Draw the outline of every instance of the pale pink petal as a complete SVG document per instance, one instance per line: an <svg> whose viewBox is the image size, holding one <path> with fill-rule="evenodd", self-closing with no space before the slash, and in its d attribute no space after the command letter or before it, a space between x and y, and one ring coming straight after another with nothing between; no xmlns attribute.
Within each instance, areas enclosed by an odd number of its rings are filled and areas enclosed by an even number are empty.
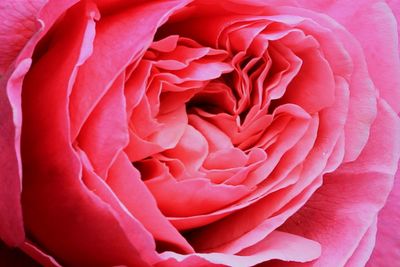
<svg viewBox="0 0 400 267"><path fill-rule="evenodd" d="M201 133L207 140L210 152L222 149L232 148L233 145L229 137L221 130L219 128L203 119L199 116L190 114L189 117L189 123Z"/></svg>
<svg viewBox="0 0 400 267"><path fill-rule="evenodd" d="M247 249L242 251L237 255L218 253L200 253L184 255L169 252L165 252L160 255L167 261L158 265L159 266L195 266L207 263L205 266L213 266L213 264L218 264L226 266L238 267L247 266L253 266L259 263L275 259L298 262L306 262L314 260L320 255L321 247L317 242L298 236L283 232L275 231L269 235L257 244ZM189 262L195 265L186 265Z"/></svg>
<svg viewBox="0 0 400 267"><path fill-rule="evenodd" d="M371 255L371 254L374 249L376 239L377 229L377 220L375 219L371 226L368 229L361 240L357 248L354 252L350 259L346 262L346 267L359 266L366 266L366 264ZM388 262L391 260L387 261Z"/></svg>
<svg viewBox="0 0 400 267"><path fill-rule="evenodd" d="M398 233L398 228L400 224L400 171L398 171L396 175L394 185L392 190L383 209L380 212L378 216L378 228L375 248L367 265L370 267L392 264L395 266L400 264L400 241L400 236Z"/></svg>
<svg viewBox="0 0 400 267"><path fill-rule="evenodd" d="M397 21L397 25L399 25L400 25L400 5L398 1L399 0L386 0L387 3L391 9ZM400 50L400 28L399 26L397 27L398 35L398 40L399 52Z"/></svg>
<svg viewBox="0 0 400 267"><path fill-rule="evenodd" d="M198 170L202 165L207 156L208 152L208 147L207 142L203 136L194 128L189 125L186 128L184 133L177 144L173 149L164 151L163 154L171 158L179 159L185 166L188 171L193 173Z"/></svg>
<svg viewBox="0 0 400 267"><path fill-rule="evenodd" d="M400 112L400 105L398 100L400 97L400 78L398 74L400 71L400 63L398 41L398 34L396 18L391 11L385 1L373 0L368 0L360 2L352 2L344 0L336 1L315 1L299 0L301 6L312 9L330 16L345 27L360 43L364 51L365 57L371 77L380 92L381 96L392 106L396 112ZM395 1L388 1L394 10L398 10L399 3ZM371 36L371 32L376 33Z"/></svg>
<svg viewBox="0 0 400 267"><path fill-rule="evenodd" d="M388 105L380 101L378 107L378 114L377 118L372 126L369 140L360 156L355 162L345 164L333 173L324 176L324 182L322 186L299 212L290 218L283 227L286 231L298 234L317 241L323 246L322 254L316 263L317 266L335 265L336 266L345 264L357 248L364 235L373 222L379 210L384 206L387 197L392 187L393 179L400 153L400 145L398 137L400 133L400 123L397 116ZM386 151L385 157L382 159L382 151Z"/></svg>
<svg viewBox="0 0 400 267"><path fill-rule="evenodd" d="M223 169L221 170L233 168L242 167L247 163L248 159L247 155L241 150L237 148L229 148L231 149L220 150L213 153L210 153L207 157L206 161L204 163L203 167L209 169Z"/></svg>
<svg viewBox="0 0 400 267"><path fill-rule="evenodd" d="M149 121L147 117L142 120L149 124L141 124L138 117L144 115L144 110L139 108L133 113L131 125L136 128L130 130L130 141L128 145L125 149L126 152L132 162L140 160L157 153L175 147L184 133L187 125L187 116L185 106L183 105L175 110L157 117L157 121L153 120ZM136 132L151 132L143 137ZM152 123L156 127L149 127Z"/></svg>

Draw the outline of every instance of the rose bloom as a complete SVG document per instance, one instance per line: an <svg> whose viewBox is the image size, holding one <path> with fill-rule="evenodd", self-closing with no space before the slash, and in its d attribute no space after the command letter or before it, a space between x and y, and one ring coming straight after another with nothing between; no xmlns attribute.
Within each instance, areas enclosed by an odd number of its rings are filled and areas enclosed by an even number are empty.
<svg viewBox="0 0 400 267"><path fill-rule="evenodd" d="M400 64L396 14L400 15L399 1L260 0L99 0L95 1L61 0L3 0L0 4L0 130L0 266L7 266L278 266L400 266L399 215L399 185L395 178L400 152Z"/></svg>

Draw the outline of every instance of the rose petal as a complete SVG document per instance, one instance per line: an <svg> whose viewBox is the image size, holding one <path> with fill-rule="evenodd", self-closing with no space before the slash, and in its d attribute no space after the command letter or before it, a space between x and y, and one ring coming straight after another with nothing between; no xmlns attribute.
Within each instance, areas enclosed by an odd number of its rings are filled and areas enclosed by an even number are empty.
<svg viewBox="0 0 400 267"><path fill-rule="evenodd" d="M356 39L339 24L335 21L326 16L308 10L286 7L280 7L278 10L285 13L299 15L311 18L322 26L330 29L335 36L341 41L344 47L353 61L353 72L349 84L350 96L349 111L345 128L345 156L344 161L354 161L361 152L367 141L370 127L376 115L376 100L377 94L374 86L369 76L362 49Z"/></svg>
<svg viewBox="0 0 400 267"><path fill-rule="evenodd" d="M375 219L371 226L368 229L361 240L357 248L351 257L346 263L346 266L366 266L367 261L370 257L375 245L376 236L377 232L377 220ZM390 260L385 261L390 263Z"/></svg>
<svg viewBox="0 0 400 267"><path fill-rule="evenodd" d="M369 0L361 2L353 3L344 0L338 1L309 1L299 0L301 6L312 9L330 16L345 27L360 43L363 48L369 72L382 97L391 105L396 112L400 112L400 103L396 100L400 98L400 89L393 88L400 88L400 77L397 75L400 71L400 63L398 43L398 35L396 19L385 1ZM371 32L377 33L371 39Z"/></svg>
<svg viewBox="0 0 400 267"><path fill-rule="evenodd" d="M194 215L211 212L219 209L238 200L250 192L249 188L243 185L234 186L222 184L214 184L206 178L195 178L177 181L173 178L169 176L165 176L162 178L153 179L145 181L147 186L157 201L158 205L165 215L170 216L182 217ZM171 198L171 195L178 196L180 198Z"/></svg>
<svg viewBox="0 0 400 267"><path fill-rule="evenodd" d="M190 124L200 132L201 132L208 142L209 150L211 152L223 149L233 148L233 145L229 137L224 132L214 125L201 118L200 116L189 114L189 120Z"/></svg>
<svg viewBox="0 0 400 267"><path fill-rule="evenodd" d="M0 207L0 216L3 218L0 224L0 237L10 245L14 246L21 242L24 234L22 227L21 210L19 196L21 189L20 181L21 177L20 156L20 134L22 122L21 101L21 90L23 78L30 66L31 62L31 58L34 48L38 41L50 28L59 15L76 2L76 0L70 0L54 5L55 2L49 3L40 10L39 16L42 22L41 27L37 29L39 32L34 35L27 43L16 45L17 50L25 46L15 60L15 68L10 70L0 82L1 93L0 98L1 103L0 107L2 131L0 138L0 145L4 150L0 159L1 172L8 175L2 175L0 179L0 183L7 185L0 187L6 192L1 192ZM28 11L38 10L40 5L44 2L38 1L31 5L6 1L3 6L13 5L16 11L22 8L21 13L14 14L13 18L7 18L11 13L4 8L0 9L1 16L13 22L9 24L0 23L0 33L6 38L15 38L16 43L23 40L17 38L27 38L19 35L5 34L12 27L18 27L17 22L21 15L26 15L32 18ZM9 57L5 54L7 63L3 63L1 58L0 69L9 64L8 60L14 60L14 58ZM1 42L6 46L8 42ZM7 46L4 51L7 52ZM9 209L13 210L11 213Z"/></svg>
<svg viewBox="0 0 400 267"><path fill-rule="evenodd" d="M1 50L0 59L0 78L15 60L18 54L26 44L31 37L41 28L37 20L37 17L40 9L46 4L46 0L30 1L19 1L5 0L0 2L0 52Z"/></svg>
<svg viewBox="0 0 400 267"><path fill-rule="evenodd" d="M207 157L206 161L204 163L203 167L209 169L222 169L220 170L235 168L240 167L244 167L248 160L248 158L246 154L241 150L237 148L229 148L231 149L220 150L213 153L210 153Z"/></svg>
<svg viewBox="0 0 400 267"><path fill-rule="evenodd" d="M73 140L78 135L83 123L91 112L96 104L106 92L122 70L130 63L141 56L144 51L150 44L157 27L164 22L167 17L176 9L185 4L185 1L170 1L168 2L148 2L139 4L107 17L104 17L98 24L96 36L94 43L94 49L93 54L85 64L80 69L70 99L71 132ZM94 74L96 78L92 78Z"/></svg>
<svg viewBox="0 0 400 267"><path fill-rule="evenodd" d="M45 1L37 1L28 3L11 1L6 0L0 3L0 79L0 111L1 115L0 120L1 129L0 144L2 151L0 158L0 168L1 172L0 183L0 217L2 218L0 224L0 238L10 246L15 246L23 241L24 236L24 232L22 220L22 212L20 203L21 183L20 149L21 111L20 105L21 99L20 95L23 77L30 67L31 60L24 57L17 59L18 54L27 43L30 38L43 27L37 20L38 13L45 3ZM14 62L14 66L10 65Z"/></svg>
<svg viewBox="0 0 400 267"><path fill-rule="evenodd" d="M249 266L253 266L260 263L274 259L280 259L286 261L305 262L315 260L320 254L321 248L317 242L294 235L278 231L274 231L259 243L241 252L237 255L218 253L210 253L204 254L200 253L184 255L180 255L175 253L167 252L162 253L161 256L167 261L158 265L161 266L195 266L202 263L204 264L204 260L208 262L207 266L214 264L220 264L234 267ZM194 265L186 265L189 263Z"/></svg>
<svg viewBox="0 0 400 267"><path fill-rule="evenodd" d="M125 97L123 93L125 77L122 75L116 79L114 83L92 112L82 128L79 136L77 140L79 146L83 149L90 159L97 174L106 179L106 174L112 162L120 151L127 145L129 136L127 122Z"/></svg>
<svg viewBox="0 0 400 267"><path fill-rule="evenodd" d="M140 179L140 173L134 168L125 154L121 153L111 167L107 182L112 190L117 195L119 199L136 218L145 226L147 230L151 232L156 239L164 242L171 243L177 246L185 252L193 252L193 249L174 227L167 221L165 217L160 211L152 195L145 185Z"/></svg>
<svg viewBox="0 0 400 267"><path fill-rule="evenodd" d="M387 3L391 9L395 18L396 18L398 26L399 24L400 26L400 6L397 0L386 0ZM397 27L398 35L398 41L400 41L400 31L399 27ZM400 42L398 43L399 49L400 52Z"/></svg>
<svg viewBox="0 0 400 267"><path fill-rule="evenodd" d="M128 145L125 149L126 152L132 162L140 160L157 153L175 147L184 133L187 125L187 116L185 106L183 105L175 110L157 117L157 122L152 118L149 120L150 115L144 113L144 109L138 107L136 111L134 111L132 118L132 125L135 126L135 129L130 129L130 141ZM143 137L137 134L138 131L150 131L151 134L147 134ZM142 119L148 124L139 123L142 118L147 115L147 118ZM157 127L150 127L151 124L155 125Z"/></svg>
<svg viewBox="0 0 400 267"><path fill-rule="evenodd" d="M148 61L143 60L139 64L133 71L130 78L126 81L124 93L125 93L126 105L127 115L129 119L132 114L132 110L138 105L144 96L147 83L146 82L150 74L151 69L151 65Z"/></svg>
<svg viewBox="0 0 400 267"><path fill-rule="evenodd" d="M0 241L0 265L3 266L7 266L28 267L38 267L42 266L32 258L30 257L20 249L18 248L10 248ZM53 265L54 266L49 265L45 267L57 267Z"/></svg>
<svg viewBox="0 0 400 267"><path fill-rule="evenodd" d="M210 252L236 253L257 243L269 234L300 208L310 197L321 184L321 179L316 179L309 184L306 178L302 182L271 194L266 197L260 198L245 209L241 209L226 218L204 228L196 229L188 234L187 238L197 251ZM223 229L231 229L229 232Z"/></svg>
<svg viewBox="0 0 400 267"><path fill-rule="evenodd" d="M400 225L400 171L398 171L395 178L394 186L383 209L380 212L378 216L378 229L375 248L367 265L370 267L384 265L390 262L394 265L400 264L400 250L395 248L400 248L400 237L397 233L398 229L398 225Z"/></svg>
<svg viewBox="0 0 400 267"><path fill-rule="evenodd" d="M321 266L330 265L343 265L351 256L369 227L384 204L392 186L393 179L400 153L400 144L398 138L400 131L400 123L396 114L383 101L379 101L377 118L372 126L370 137L366 146L356 162L346 164L331 174L325 175L323 185L299 212L290 218L283 227L286 231L304 236L320 242L324 249L316 264ZM382 160L382 151L388 152Z"/></svg>
<svg viewBox="0 0 400 267"><path fill-rule="evenodd" d="M87 157L83 151L78 151L81 158L83 170L82 173L82 180L89 190L93 192L100 200L107 204L110 212L115 218L125 233L128 240L134 247L132 251L137 253L136 249L142 250L136 260L137 264L146 264L140 260L142 259L150 263L156 260L154 242L153 238L144 228L143 224L135 218L127 211L125 206L122 204L114 193L101 178L96 175ZM142 241L139 245L138 239Z"/></svg>
<svg viewBox="0 0 400 267"><path fill-rule="evenodd" d="M281 204L285 203L298 194L306 187L314 183L318 183L318 177L323 170L328 160L329 156L335 145L343 129L344 119L347 109L346 103L348 98L347 85L339 80L337 84L335 100L336 101L335 105L320 112L320 119L317 139L314 144L313 148L304 161L300 176L301 183L297 182L295 187L291 190L280 192L285 199L278 198L281 202L276 202ZM229 226L223 224L219 222L215 223L215 227L221 227L219 233L227 232L221 229L232 228L235 224L231 217L230 220L225 219L223 223L230 224ZM223 239L220 235L209 235L206 243L202 245L210 244L211 240L217 243L223 241ZM207 227L196 237L200 240L205 240L203 237L212 232L210 227ZM239 226L238 229L240 229L239 234L244 228ZM269 156L276 156L277 151ZM287 145L287 137L285 140L284 145ZM335 131L331 130L334 124ZM339 113L344 115L342 116L338 116ZM259 175L255 175L255 177L260 177ZM261 196L256 194L257 198ZM276 166L275 162L272 166ZM249 227L248 223L245 227ZM253 219L251 222L255 223ZM229 217L235 216L234 214ZM272 204L268 202L270 206ZM244 203L249 203L249 201ZM295 208L292 212L296 210Z"/></svg>
<svg viewBox="0 0 400 267"><path fill-rule="evenodd" d="M207 142L203 136L194 128L189 125L186 128L184 133L181 138L177 144L173 149L163 152L163 154L171 158L179 159L185 166L189 172L194 173L199 170L207 156L208 152L208 147Z"/></svg>
<svg viewBox="0 0 400 267"><path fill-rule="evenodd" d="M68 11L52 33L55 41L50 44L45 55L38 58L25 78L22 98L24 117L24 127L22 133L22 154L24 175L22 199L25 225L34 239L64 263L68 265L97 265L101 264L112 265L123 263L146 265L141 258L151 259L154 245L153 240L140 225L133 229L126 229L111 207L86 188L80 179L80 163L71 146L68 123L68 93L70 92L77 69L90 54L91 38L94 32L96 9L91 3L81 2ZM141 242L131 243L127 234L139 235ZM43 73L52 73L52 75L43 75ZM42 106L43 101L48 104Z"/></svg>
<svg viewBox="0 0 400 267"><path fill-rule="evenodd" d="M11 76L7 80L1 80L0 85L0 117L1 132L0 139L0 146L2 149L0 156L0 170L2 175L0 177L0 218L0 239L11 246L15 246L23 242L25 234L22 219L22 213L20 201L22 170L21 172L20 153L20 140L19 142L21 127L20 109L19 105L21 100L20 97L10 98L6 93L12 91L16 93L21 90L23 77L30 67L30 60L23 60L17 67ZM17 105L16 110L14 107Z"/></svg>
<svg viewBox="0 0 400 267"><path fill-rule="evenodd" d="M288 87L284 96L279 101L294 103L300 106L311 114L331 105L334 103L334 91L335 87L333 74L331 68L318 49L309 48L304 51L297 51L296 54L302 61L302 65L298 73ZM301 44L295 43L301 47Z"/></svg>
<svg viewBox="0 0 400 267"><path fill-rule="evenodd" d="M61 267L61 265L52 257L44 252L32 243L27 241L26 241L21 245L21 250L34 259L43 266L48 267Z"/></svg>
<svg viewBox="0 0 400 267"><path fill-rule="evenodd" d="M155 50L158 51L166 53L171 52L176 49L177 44L180 37L177 35L171 35L167 37L160 40L156 41L153 42L150 47Z"/></svg>

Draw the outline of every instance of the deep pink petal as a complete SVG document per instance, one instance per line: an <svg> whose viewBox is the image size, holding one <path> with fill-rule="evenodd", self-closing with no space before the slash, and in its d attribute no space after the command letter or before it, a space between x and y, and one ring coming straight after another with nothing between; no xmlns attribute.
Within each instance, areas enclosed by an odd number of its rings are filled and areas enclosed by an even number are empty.
<svg viewBox="0 0 400 267"><path fill-rule="evenodd" d="M50 43L46 54L38 58L25 78L22 98L24 119L24 127L22 131L22 154L24 175L22 199L25 225L35 240L60 261L68 265L96 265L100 264L113 265L123 263L144 266L143 257L148 259L152 256L154 245L153 241L146 231L140 227L127 229L110 206L102 201L80 181L81 165L70 143L68 108L68 97L77 68L90 54L91 41L94 33L96 10L90 3L81 2L69 10L51 34L55 41ZM137 234L142 242L133 244L126 234ZM43 75L43 73L52 73L52 75Z"/></svg>
<svg viewBox="0 0 400 267"><path fill-rule="evenodd" d="M8 73L5 74L0 83L1 92L0 99L1 126L3 127L0 139L0 145L5 148L0 159L1 173L7 174L1 176L0 183L5 185L0 190L6 190L1 192L0 207L0 215L2 218L0 225L0 237L7 243L14 246L22 242L23 236L20 201L21 182L20 157L20 134L22 122L21 105L21 89L24 76L30 67L32 54L35 46L39 40L50 28L54 22L65 10L76 2L76 0L71 0L56 4L52 2L43 7L37 15L29 12L37 12L44 2L40 1L30 4L22 3L11 1L2 2L0 10L0 16L5 19L0 24L0 30L1 36L7 39L6 41L0 43L4 46L4 63L2 53L0 59L0 73L3 75L5 68L10 67ZM23 19L29 26L26 32L20 29L28 35L25 36L7 33L8 30L12 30L19 27L18 20ZM29 28L34 25L29 21L38 15L43 22L40 28ZM17 42L12 44L16 50L8 55L8 42L8 38L15 38L12 42ZM39 31L28 41L26 38L33 34L32 30ZM13 17L7 17L13 13L8 10L12 6L11 10L16 12ZM12 61L14 61L14 66L7 66ZM23 39L26 39L27 43L21 43ZM9 212L11 208L14 212ZM18 54L22 47L22 51Z"/></svg>
<svg viewBox="0 0 400 267"><path fill-rule="evenodd" d="M47 254L34 244L28 241L25 241L20 248L23 251L28 255L34 259L43 266L46 267L61 267L61 265L51 256Z"/></svg>
<svg viewBox="0 0 400 267"><path fill-rule="evenodd" d="M19 248L10 248L0 241L0 266L27 267L39 267L43 266L41 265L33 258L29 256L25 253ZM56 267L55 266L48 266L44 266L47 267Z"/></svg>
<svg viewBox="0 0 400 267"><path fill-rule="evenodd" d="M99 205L103 201L108 206L109 212L113 215L124 232L126 237L133 247L132 251L139 250L139 257L136 258L134 262L139 265L152 265L150 264L158 259L155 253L155 247L154 240L151 234L147 232L142 223L137 218L133 217L111 189L98 175L96 175L87 157L82 150L78 152L82 163L82 181L87 187L87 189L93 192L94 199L96 199Z"/></svg>

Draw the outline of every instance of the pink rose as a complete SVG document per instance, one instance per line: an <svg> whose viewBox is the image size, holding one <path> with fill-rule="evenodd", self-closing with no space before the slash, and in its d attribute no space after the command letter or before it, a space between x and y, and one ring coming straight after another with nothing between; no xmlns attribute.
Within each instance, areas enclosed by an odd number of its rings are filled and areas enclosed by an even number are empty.
<svg viewBox="0 0 400 267"><path fill-rule="evenodd" d="M399 159L400 63L396 14L400 16L399 1L257 0L164 0L154 1L103 0L91 1L64 0L3 0L0 4L0 130L0 239L5 243L0 246L0 265L91 266L242 266L400 266L399 217L399 179L390 196Z"/></svg>

